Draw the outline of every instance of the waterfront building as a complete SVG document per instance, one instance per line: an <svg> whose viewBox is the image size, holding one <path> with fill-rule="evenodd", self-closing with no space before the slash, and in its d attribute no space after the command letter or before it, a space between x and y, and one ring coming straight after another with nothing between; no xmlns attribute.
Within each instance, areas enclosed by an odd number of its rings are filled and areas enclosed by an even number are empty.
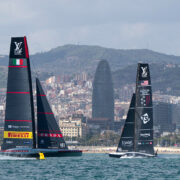
<svg viewBox="0 0 180 180"><path fill-rule="evenodd" d="M86 136L87 130L86 123L84 121L84 117L81 115L75 115L71 116L60 118L59 123L60 128L63 135L63 136L72 138L75 137L82 137Z"/></svg>

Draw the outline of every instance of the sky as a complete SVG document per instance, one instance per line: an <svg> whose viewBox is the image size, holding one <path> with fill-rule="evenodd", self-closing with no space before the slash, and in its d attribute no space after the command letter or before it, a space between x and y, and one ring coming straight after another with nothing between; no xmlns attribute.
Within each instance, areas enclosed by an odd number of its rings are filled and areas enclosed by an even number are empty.
<svg viewBox="0 0 180 180"><path fill-rule="evenodd" d="M149 49L162 53L180 56L180 0L0 0L0 54L9 54L10 37L27 36L28 43L30 54L47 51L58 46L69 44L90 45L96 45L109 48L122 49Z"/></svg>

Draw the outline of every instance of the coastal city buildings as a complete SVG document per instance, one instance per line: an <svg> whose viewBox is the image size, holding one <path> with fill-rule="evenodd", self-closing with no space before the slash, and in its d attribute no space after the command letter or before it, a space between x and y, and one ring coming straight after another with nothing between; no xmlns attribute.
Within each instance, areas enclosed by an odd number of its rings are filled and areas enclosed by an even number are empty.
<svg viewBox="0 0 180 180"><path fill-rule="evenodd" d="M64 136L71 137L82 137L89 133L94 133L93 131L98 127L100 131L105 129L108 130L111 128L111 124L108 119L104 117L100 118L96 121L96 119L92 120L92 107L93 77L86 72L82 72L74 75L64 75L52 76L45 80L46 81L41 81L44 89L57 121L62 131ZM180 107L180 97L161 94L160 92L153 92L154 112L154 123L156 131L159 135L164 132L168 131L172 132L172 128L176 128L176 132L179 132L180 128L180 121L179 117ZM131 92L134 92L134 84L129 84L120 89L114 89L114 126L113 130L120 134L122 128L126 117L127 111L129 107L130 96ZM0 122L1 134L2 136L4 117L5 107L6 89L1 87L0 106ZM160 103L170 104L165 107L171 108L171 110L165 110L171 114L165 116L161 115L158 117L156 112L161 110L156 106L157 103L162 104ZM167 125L172 127L169 129L161 125L165 120ZM75 118L76 114L79 117ZM35 96L35 89L33 93ZM81 114L83 117L80 118ZM36 100L36 98L33 99ZM166 118L169 117L169 119Z"/></svg>

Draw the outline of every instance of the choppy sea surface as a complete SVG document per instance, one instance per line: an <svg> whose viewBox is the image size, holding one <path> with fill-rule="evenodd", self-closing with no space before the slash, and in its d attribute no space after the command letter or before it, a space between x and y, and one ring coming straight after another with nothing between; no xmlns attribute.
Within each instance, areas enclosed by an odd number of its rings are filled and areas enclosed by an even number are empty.
<svg viewBox="0 0 180 180"><path fill-rule="evenodd" d="M166 179L171 180L180 180L180 155L161 155L157 158L143 158L125 159L111 158L106 154L84 154L80 157L68 157L50 158L46 158L46 160L41 160L22 158L6 157L0 156L0 180L27 180L31 179L36 180L54 180L58 179L63 180L72 180L70 179L83 180L99 179L122 180L130 179L135 180L149 180L153 179L162 180Z"/></svg>

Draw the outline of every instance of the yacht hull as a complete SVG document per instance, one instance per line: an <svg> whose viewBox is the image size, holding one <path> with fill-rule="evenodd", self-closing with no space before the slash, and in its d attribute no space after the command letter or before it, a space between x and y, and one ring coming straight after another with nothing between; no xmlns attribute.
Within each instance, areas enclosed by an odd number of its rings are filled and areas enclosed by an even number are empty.
<svg viewBox="0 0 180 180"><path fill-rule="evenodd" d="M82 151L80 150L76 150L60 149L28 149L30 148L26 149L18 149L14 148L16 149L10 149L2 151L0 151L0 155L9 156L20 157L37 158L39 157L39 153L43 153L45 157L67 157L78 156L82 156Z"/></svg>
<svg viewBox="0 0 180 180"><path fill-rule="evenodd" d="M120 158L150 158L155 157L158 155L146 154L148 153L134 152L114 152L116 153L111 153L110 152L109 157Z"/></svg>

